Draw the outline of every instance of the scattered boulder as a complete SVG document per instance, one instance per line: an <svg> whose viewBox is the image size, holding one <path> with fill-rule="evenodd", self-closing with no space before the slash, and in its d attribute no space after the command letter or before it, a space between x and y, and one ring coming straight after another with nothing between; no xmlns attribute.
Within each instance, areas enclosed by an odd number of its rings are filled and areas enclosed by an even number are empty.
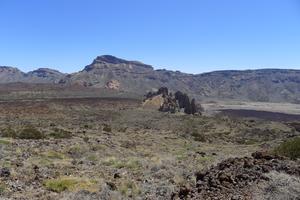
<svg viewBox="0 0 300 200"><path fill-rule="evenodd" d="M4 168L0 169L0 177L6 177L6 178L10 176L10 174L11 174L9 169L7 168Z"/></svg>

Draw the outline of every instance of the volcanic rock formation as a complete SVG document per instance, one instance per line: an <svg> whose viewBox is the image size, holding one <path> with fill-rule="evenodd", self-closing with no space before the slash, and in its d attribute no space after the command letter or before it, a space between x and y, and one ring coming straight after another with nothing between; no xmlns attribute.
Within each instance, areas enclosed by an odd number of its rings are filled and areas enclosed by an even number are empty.
<svg viewBox="0 0 300 200"><path fill-rule="evenodd" d="M149 105L154 105L159 106L158 110L164 112L169 112L173 113L178 112L182 110L187 114L197 114L195 113L201 114L196 104L195 99L192 99L192 101L190 101L188 95L178 91L174 94L176 95L174 97L172 93L169 93L169 91L167 87L162 87L156 92L149 92L145 95L144 106L145 107L149 107Z"/></svg>

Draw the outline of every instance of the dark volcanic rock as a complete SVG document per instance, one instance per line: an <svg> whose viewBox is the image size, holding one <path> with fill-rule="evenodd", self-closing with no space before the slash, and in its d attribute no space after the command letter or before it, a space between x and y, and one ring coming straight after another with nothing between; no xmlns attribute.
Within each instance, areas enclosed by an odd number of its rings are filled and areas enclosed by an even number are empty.
<svg viewBox="0 0 300 200"><path fill-rule="evenodd" d="M264 181L269 181L269 178L265 174L271 171L276 171L300 177L300 165L292 161L285 160L284 158L272 155L265 152L254 152L251 157L235 158L230 158L221 162L216 166L204 172L199 172L195 174L197 183L195 188L193 188L188 191L184 188L180 188L177 194L173 194L173 199L179 198L185 200L188 196L192 199L235 199L235 197L240 196L240 199L251 199L251 191L249 194L249 186Z"/></svg>
<svg viewBox="0 0 300 200"><path fill-rule="evenodd" d="M9 177L10 175L11 174L9 169L7 168L2 168L0 171L0 177Z"/></svg>
<svg viewBox="0 0 300 200"><path fill-rule="evenodd" d="M165 112L169 112L174 113L178 111L183 108L185 113L188 114L194 114L199 113L194 98L191 103L188 96L189 95L183 93L179 91L176 92L174 98L172 93L169 93L169 91L167 87L162 87L156 92L150 92L145 95L146 99L144 101L152 98L155 96L161 95L163 99L162 105L160 106L159 111Z"/></svg>
<svg viewBox="0 0 300 200"><path fill-rule="evenodd" d="M168 88L166 87L163 87L159 88L159 89L157 93L157 95L163 94L161 95L165 96L169 95Z"/></svg>
<svg viewBox="0 0 300 200"><path fill-rule="evenodd" d="M194 114L198 112L198 109L196 105L195 99L192 99L191 104L191 114Z"/></svg>

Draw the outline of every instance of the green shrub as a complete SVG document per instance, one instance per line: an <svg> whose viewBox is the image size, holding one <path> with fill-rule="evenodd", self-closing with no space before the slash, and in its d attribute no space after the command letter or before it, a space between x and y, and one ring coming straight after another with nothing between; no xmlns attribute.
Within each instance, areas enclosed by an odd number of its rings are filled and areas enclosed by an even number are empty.
<svg viewBox="0 0 300 200"><path fill-rule="evenodd" d="M5 185L1 183L0 184L0 195L4 193L6 189Z"/></svg>
<svg viewBox="0 0 300 200"><path fill-rule="evenodd" d="M52 180L48 180L44 182L44 184L47 189L51 191L58 192L62 192L66 190L69 190L74 187L77 183L77 181L73 179L56 179Z"/></svg>
<svg viewBox="0 0 300 200"><path fill-rule="evenodd" d="M141 163L136 159L134 158L127 158L127 160L121 160L114 157L109 157L111 158L108 158L102 163L107 166L111 166L115 168L122 169L120 168L125 168L133 170L136 170L142 167Z"/></svg>
<svg viewBox="0 0 300 200"><path fill-rule="evenodd" d="M278 155L279 155L291 158L291 159L295 159L300 158L300 137L298 137L296 138L290 139L282 143L277 147L275 148L274 152Z"/></svg>
<svg viewBox="0 0 300 200"><path fill-rule="evenodd" d="M21 130L21 131L17 136L17 138L22 139L44 139L45 137L45 135L41 132L35 128L33 127L28 127Z"/></svg>
<svg viewBox="0 0 300 200"><path fill-rule="evenodd" d="M76 177L60 177L58 178L49 180L45 180L43 184L48 190L56 192L70 191L85 190L92 192L94 192L98 190L99 189L98 182L94 180L87 179Z"/></svg>
<svg viewBox="0 0 300 200"><path fill-rule="evenodd" d="M110 125L105 124L103 128L103 131L108 132L112 132L112 129Z"/></svg>
<svg viewBox="0 0 300 200"><path fill-rule="evenodd" d="M11 144L11 141L3 139L0 139L0 144L3 145L7 145Z"/></svg>
<svg viewBox="0 0 300 200"><path fill-rule="evenodd" d="M83 140L86 144L89 140L89 137L85 136L84 135Z"/></svg>
<svg viewBox="0 0 300 200"><path fill-rule="evenodd" d="M15 138L17 137L17 132L13 129L11 127L7 127L9 128L6 128L2 130L1 129L0 136L4 137Z"/></svg>
<svg viewBox="0 0 300 200"><path fill-rule="evenodd" d="M41 154L41 155L46 158L53 159L64 159L65 157L65 155L59 152L53 151L48 151Z"/></svg>
<svg viewBox="0 0 300 200"><path fill-rule="evenodd" d="M54 138L55 139L70 139L72 137L72 133L70 131L62 130L64 129L55 128L53 132L49 134L49 136Z"/></svg>
<svg viewBox="0 0 300 200"><path fill-rule="evenodd" d="M206 138L204 134L200 133L196 130L193 130L192 134L191 134L193 137L195 141L204 142L206 142Z"/></svg>

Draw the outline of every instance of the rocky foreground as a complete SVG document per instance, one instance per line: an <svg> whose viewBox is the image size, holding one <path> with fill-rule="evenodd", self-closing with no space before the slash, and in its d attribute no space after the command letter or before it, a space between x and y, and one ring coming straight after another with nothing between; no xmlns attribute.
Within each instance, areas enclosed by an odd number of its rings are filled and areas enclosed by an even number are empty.
<svg viewBox="0 0 300 200"><path fill-rule="evenodd" d="M182 187L179 192L173 195L172 199L230 199L234 200L251 199L264 199L264 196L257 196L257 187L261 185L267 185L274 180L272 180L272 174L277 173L284 174L289 177L290 181L285 183L285 185L289 185L292 190L289 194L281 194L287 196L276 196L276 189L282 187L279 182L277 186L266 187L265 189L272 190L267 192L271 193L270 199L300 199L300 164L285 159L281 157L262 152L255 152L251 157L235 158L230 158L221 162L216 166L204 172L200 172L195 175L197 184L194 188ZM284 192L288 193L288 190Z"/></svg>
<svg viewBox="0 0 300 200"><path fill-rule="evenodd" d="M267 154L251 154L260 151L271 151L289 137L295 138L300 135L298 124L256 119L240 119L223 116L190 115L179 112L173 113L144 108L141 101L132 99L110 98L67 98L63 99L53 99L1 101L0 109L0 200L82 200L138 199L143 200L190 199L296 199L299 193L299 163Z"/></svg>

